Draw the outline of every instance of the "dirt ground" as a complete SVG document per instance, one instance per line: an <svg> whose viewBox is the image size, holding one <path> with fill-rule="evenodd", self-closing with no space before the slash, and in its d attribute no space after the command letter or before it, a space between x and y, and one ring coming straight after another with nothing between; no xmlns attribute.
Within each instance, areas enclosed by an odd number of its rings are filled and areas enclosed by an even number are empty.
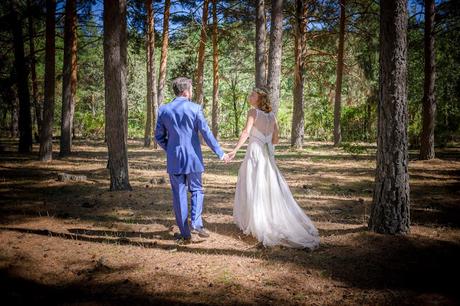
<svg viewBox="0 0 460 306"><path fill-rule="evenodd" d="M2 138L0 148L0 284L2 305L56 305L236 304L313 305L460 305L458 281L460 252L460 147L440 149L434 161L417 161L415 151L411 152L410 173L412 234L405 236L386 236L369 232L366 226L371 205L375 160L375 145L363 144L350 153L332 147L330 143L308 142L303 151L290 151L286 142L276 148L277 164L290 186L296 200L318 227L321 237L321 247L313 252L279 247L271 248L260 247L254 238L243 235L232 222L233 199L238 171L244 152L240 152L233 162L227 165L219 161L209 150L205 150L206 171L204 175L205 194L204 221L212 237L205 239L196 239L191 245L175 246L173 233L178 231L173 218L169 180L165 171L165 154L160 150L144 149L140 140L129 141L129 156L131 192L110 192L106 165L107 153L103 141L75 141L72 155L49 163L38 163L36 154L22 155L15 153L16 142ZM87 175L86 181L59 181L57 173ZM229 150L235 141L223 141L223 148Z"/></svg>

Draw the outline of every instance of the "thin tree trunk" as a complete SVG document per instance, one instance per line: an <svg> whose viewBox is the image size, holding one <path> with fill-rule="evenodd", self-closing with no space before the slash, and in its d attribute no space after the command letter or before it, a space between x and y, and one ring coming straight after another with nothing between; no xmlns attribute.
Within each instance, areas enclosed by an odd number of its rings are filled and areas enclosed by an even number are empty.
<svg viewBox="0 0 460 306"><path fill-rule="evenodd" d="M238 82L238 76L235 76L230 79L229 85L229 89L231 94L234 119L234 136L237 137L239 136L239 123L238 102L237 88Z"/></svg>
<svg viewBox="0 0 460 306"><path fill-rule="evenodd" d="M41 127L42 121L42 109L41 105L38 100L38 87L36 71L36 67L35 46L34 41L35 33L34 22L32 14L32 9L30 4L30 0L28 0L27 4L29 12L28 19L29 41L29 49L30 65L32 88L32 103L34 107L37 127L37 132L39 136L40 134Z"/></svg>
<svg viewBox="0 0 460 306"><path fill-rule="evenodd" d="M204 74L205 47L207 38L207 30L208 8L209 0L203 0L203 7L201 28L201 32L198 52L198 56L196 73L195 80L196 84L195 88L196 96L196 102L201 105L203 104L203 100L204 94L203 90Z"/></svg>
<svg viewBox="0 0 460 306"><path fill-rule="evenodd" d="M61 127L60 148L60 155L61 157L69 155L71 153L73 120L75 104L75 99L77 79L77 35L76 0L67 0L66 3L65 14L64 37L64 52L62 101Z"/></svg>
<svg viewBox="0 0 460 306"><path fill-rule="evenodd" d="M365 131L366 138L365 136L366 141L371 141L370 137L371 135L371 131L372 123L371 118L372 104L376 102L374 101L376 97L375 89L371 89L366 99L366 109L364 121L364 127Z"/></svg>
<svg viewBox="0 0 460 306"><path fill-rule="evenodd" d="M256 87L261 87L266 86L267 82L266 67L266 23L265 4L265 0L256 0L256 34L255 47L256 51L255 58L255 81Z"/></svg>
<svg viewBox="0 0 460 306"><path fill-rule="evenodd" d="M267 85L270 92L270 100L275 114L278 112L280 104L280 84L281 68L282 46L283 22L283 0L272 0L271 25L269 54L269 61Z"/></svg>
<svg viewBox="0 0 460 306"><path fill-rule="evenodd" d="M105 91L105 110L106 138L108 149L108 167L110 174L110 190L132 190L129 181L127 146L127 86L126 82L127 62L127 43L126 20L126 0L104 0L104 69Z"/></svg>
<svg viewBox="0 0 460 306"><path fill-rule="evenodd" d="M435 8L435 4L434 0L425 0L425 27L424 31L425 41L424 49L425 55L425 75L424 86L423 109L422 117L423 119L422 130L420 144L421 142L420 153L420 159L425 160L433 159L435 157L434 142L435 117L436 111L435 86L435 67L434 30Z"/></svg>
<svg viewBox="0 0 460 306"><path fill-rule="evenodd" d="M11 87L9 98L10 96L11 102L11 115L10 130L10 134L12 138L18 137L18 123L19 119L18 114L19 113L18 108L18 104L19 106L17 95L15 91Z"/></svg>
<svg viewBox="0 0 460 306"><path fill-rule="evenodd" d="M217 0L213 0L213 9L212 13L213 17L213 34L212 38L213 44L213 91L212 114L212 131L215 137L218 138L218 128L219 106L219 60L218 55L219 57L218 42L218 30L217 5Z"/></svg>
<svg viewBox="0 0 460 306"><path fill-rule="evenodd" d="M155 58L155 43L154 20L154 14L152 6L152 0L147 0L145 3L147 15L147 21L146 19L147 27L146 39L147 69L147 115L145 132L144 141L144 147L149 147L151 143L152 139L152 135L153 129L156 125L157 103L157 96ZM157 145L154 140L154 147L156 150Z"/></svg>
<svg viewBox="0 0 460 306"><path fill-rule="evenodd" d="M55 20L56 0L46 0L46 31L45 54L45 73L44 96L44 102L43 119L40 137L40 142L39 159L42 161L48 161L52 160L52 148L53 126L54 113L55 95Z"/></svg>
<svg viewBox="0 0 460 306"><path fill-rule="evenodd" d="M164 95L165 87L166 74L167 60L168 53L169 31L169 27L170 5L170 0L165 0L163 23L162 47L161 51L160 66L158 86L158 102L157 100L158 107L162 105L164 99L165 93Z"/></svg>
<svg viewBox="0 0 460 306"><path fill-rule="evenodd" d="M17 1L14 1L11 6L11 14L12 22L11 26L13 34L14 57L15 59L14 63L16 70L16 78L19 102L19 120L18 124L19 132L19 144L18 151L21 153L27 153L32 151L32 135L31 124L30 101L28 82L28 71L25 63L24 52L24 42L22 30L22 21L18 13L18 5Z"/></svg>
<svg viewBox="0 0 460 306"><path fill-rule="evenodd" d="M234 124L235 122L234 136L237 137L239 136L239 116L238 111L237 98L236 94L233 93L232 96L233 107L234 115Z"/></svg>
<svg viewBox="0 0 460 306"><path fill-rule="evenodd" d="M235 124L235 131L234 136L237 137L238 137L240 133L239 128L239 115L237 109L238 109L237 104L237 98L235 97L233 97L234 114Z"/></svg>
<svg viewBox="0 0 460 306"><path fill-rule="evenodd" d="M410 231L408 154L407 123L407 87L406 83L407 71L407 25L408 21L406 0L382 1L380 3L380 81L378 117L377 161L373 203L368 227L375 232L390 234L404 234Z"/></svg>
<svg viewBox="0 0 460 306"><path fill-rule="evenodd" d="M342 86L343 68L344 64L343 60L344 54L344 47L345 25L345 18L346 20L345 10L346 0L340 0L340 20L339 39L338 54L337 58L336 79L335 97L334 110L334 146L339 146L342 140L341 131L341 123L340 125L341 117L341 98Z"/></svg>
<svg viewBox="0 0 460 306"><path fill-rule="evenodd" d="M307 4L305 0L296 0L296 12L295 35L295 46L294 50L295 56L294 81L293 96L294 100L293 107L293 113L291 135L291 146L298 149L302 148L304 139L304 78L305 62L304 58L306 53L306 38L307 16Z"/></svg>

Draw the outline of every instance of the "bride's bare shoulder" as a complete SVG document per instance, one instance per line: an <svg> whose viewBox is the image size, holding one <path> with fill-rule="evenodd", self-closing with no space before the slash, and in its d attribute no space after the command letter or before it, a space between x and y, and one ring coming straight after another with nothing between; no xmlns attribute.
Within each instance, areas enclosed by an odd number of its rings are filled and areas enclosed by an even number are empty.
<svg viewBox="0 0 460 306"><path fill-rule="evenodd" d="M253 108L250 108L248 111L248 117L253 117L253 119L256 119L257 115L257 109Z"/></svg>

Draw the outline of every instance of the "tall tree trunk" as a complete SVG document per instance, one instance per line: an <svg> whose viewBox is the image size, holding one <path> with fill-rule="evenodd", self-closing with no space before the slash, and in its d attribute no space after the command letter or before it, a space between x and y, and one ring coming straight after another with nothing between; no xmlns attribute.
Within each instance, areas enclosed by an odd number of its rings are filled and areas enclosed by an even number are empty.
<svg viewBox="0 0 460 306"><path fill-rule="evenodd" d="M232 97L234 116L234 125L235 123L234 136L237 137L238 137L240 133L239 126L239 122L238 103L238 97L236 93L236 85L235 83L232 87Z"/></svg>
<svg viewBox="0 0 460 306"><path fill-rule="evenodd" d="M196 96L196 102L201 105L203 104L204 90L203 92L204 74L205 47L207 38L207 30L208 8L209 0L203 0L203 7L201 27L201 32L198 53L197 66L195 80L196 84L195 88Z"/></svg>
<svg viewBox="0 0 460 306"><path fill-rule="evenodd" d="M169 27L170 5L170 0L165 0L163 23L162 45L160 63L159 79L158 84L158 102L157 100L158 107L162 105L164 99L165 93L164 94L165 88L166 71L167 63L168 50L169 34Z"/></svg>
<svg viewBox="0 0 460 306"><path fill-rule="evenodd" d="M295 44L294 53L295 59L294 78L293 99L294 97L293 109L293 113L291 135L291 146L298 149L302 148L304 139L304 78L305 62L304 58L306 53L306 38L307 16L307 5L306 0L296 0L296 12L295 35Z"/></svg>
<svg viewBox="0 0 460 306"><path fill-rule="evenodd" d="M423 112L422 116L423 120L422 131L421 136L420 159L425 160L433 159L435 157L434 142L435 117L436 111L435 86L435 67L434 30L435 8L435 4L434 0L425 0L425 22L424 37L425 69L424 67L425 74L424 87L423 108Z"/></svg>
<svg viewBox="0 0 460 306"><path fill-rule="evenodd" d="M376 105L377 104L378 96L378 87L374 87L370 90L369 94L366 99L366 106L365 123L365 127L366 141L373 141L372 137L372 122L371 118L372 110L372 105Z"/></svg>
<svg viewBox="0 0 460 306"><path fill-rule="evenodd" d="M55 95L55 22L56 0L46 0L46 32L45 55L45 73L44 96L44 102L43 119L40 137L40 142L39 159L42 161L48 161L52 160L52 148L53 126L54 113Z"/></svg>
<svg viewBox="0 0 460 306"><path fill-rule="evenodd" d="M18 108L19 103L18 102L18 98L16 93L14 89L12 87L9 91L9 95L11 103L11 114L10 131L10 135L15 138L18 137L18 120L19 122L18 113L19 113Z"/></svg>
<svg viewBox="0 0 460 306"><path fill-rule="evenodd" d="M14 63L16 70L16 79L18 91L19 105L19 144L18 151L21 153L27 153L32 151L32 135L31 124L30 101L28 82L28 71L26 67L24 55L24 42L22 30L22 20L18 13L18 5L17 1L13 1L11 8L11 12L12 24L11 24L13 35L14 56L15 60Z"/></svg>
<svg viewBox="0 0 460 306"><path fill-rule="evenodd" d="M404 234L410 231L408 154L407 123L407 88L406 84L407 66L407 25L408 21L406 0L382 1L380 3L380 81L378 117L377 162L373 202L369 223L369 228L376 232L390 234Z"/></svg>
<svg viewBox="0 0 460 306"><path fill-rule="evenodd" d="M345 21L346 18L345 11L346 0L340 0L340 18L339 41L336 74L335 102L334 107L334 145L339 146L342 140L341 131L341 123L340 125L341 117L341 100L342 84L343 68L344 64L343 60L344 52Z"/></svg>
<svg viewBox="0 0 460 306"><path fill-rule="evenodd" d="M38 87L36 71L35 43L34 45L35 30L34 23L32 12L32 8L30 4L30 0L27 1L28 11L28 19L29 41L29 49L30 65L32 88L32 103L34 107L37 127L37 132L39 136L40 134L41 127L42 121L42 107L38 100Z"/></svg>
<svg viewBox="0 0 460 306"><path fill-rule="evenodd" d="M144 147L148 147L151 145L153 128L156 124L157 110L157 90L156 83L155 50L154 14L152 4L152 0L146 0L145 5L147 14L146 27L147 31L146 35L147 75L147 115L144 139ZM154 149L158 148L156 142L154 142Z"/></svg>
<svg viewBox="0 0 460 306"><path fill-rule="evenodd" d="M126 0L104 0L104 70L105 92L105 112L106 138L108 149L108 166L110 174L110 190L131 190L128 171L127 136L127 86L126 82L127 62L127 43L126 20Z"/></svg>
<svg viewBox="0 0 460 306"><path fill-rule="evenodd" d="M65 14L64 37L64 51L63 74L62 104L61 125L60 150L60 156L62 157L71 153L72 139L72 131L75 103L75 99L77 79L77 31L76 0L67 0L66 3Z"/></svg>
<svg viewBox="0 0 460 306"><path fill-rule="evenodd" d="M212 37L213 47L213 90L212 113L212 131L215 137L218 138L218 128L219 106L219 61L218 54L219 56L218 43L218 29L217 6L217 0L213 0L213 9L212 13L213 17L213 33Z"/></svg>
<svg viewBox="0 0 460 306"><path fill-rule="evenodd" d="M265 4L265 0L256 0L256 34L255 47L256 51L255 58L255 81L256 87L266 86L267 82L266 67L266 23Z"/></svg>
<svg viewBox="0 0 460 306"><path fill-rule="evenodd" d="M271 24L269 57L268 78L267 83L270 93L270 100L275 114L277 113L280 105L280 84L281 68L282 46L283 22L283 0L272 0Z"/></svg>

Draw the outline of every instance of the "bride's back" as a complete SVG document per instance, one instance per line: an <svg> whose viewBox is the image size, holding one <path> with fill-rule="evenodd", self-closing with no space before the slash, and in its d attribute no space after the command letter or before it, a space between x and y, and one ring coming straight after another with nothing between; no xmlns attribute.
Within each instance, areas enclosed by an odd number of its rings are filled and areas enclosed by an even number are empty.
<svg viewBox="0 0 460 306"><path fill-rule="evenodd" d="M269 136L270 135L274 132L275 126L275 122L276 122L274 113L272 112L267 113L258 109L256 109L256 115L255 120L253 126L254 127L261 133L265 136Z"/></svg>

